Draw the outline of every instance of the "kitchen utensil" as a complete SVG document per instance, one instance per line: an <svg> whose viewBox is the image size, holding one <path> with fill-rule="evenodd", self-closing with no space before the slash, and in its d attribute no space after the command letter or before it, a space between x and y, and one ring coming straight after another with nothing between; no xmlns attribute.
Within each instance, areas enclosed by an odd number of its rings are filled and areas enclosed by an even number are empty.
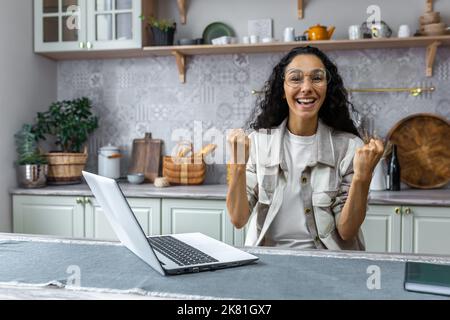
<svg viewBox="0 0 450 320"><path fill-rule="evenodd" d="M106 146L99 149L98 154L98 163L99 175L113 179L117 179L120 178L120 160L122 156L118 147L113 146L110 144Z"/></svg>
<svg viewBox="0 0 450 320"><path fill-rule="evenodd" d="M422 113L410 116L398 122L390 131L387 137L387 141L397 145L399 159L401 171L401 180L405 183L414 188L427 189L438 188L444 186L450 182L450 124L448 120L440 116L432 114Z"/></svg>
<svg viewBox="0 0 450 320"><path fill-rule="evenodd" d="M203 39L205 44L212 44L212 39L218 38L224 36L229 36L234 38L235 34L232 28L225 24L220 22L215 22L213 23L212 23L206 27L203 33Z"/></svg>
<svg viewBox="0 0 450 320"><path fill-rule="evenodd" d="M318 24L314 26L305 31L304 34L308 34L308 40L310 41L323 40L327 40L331 39L332 35L333 35L335 28L334 26L326 27Z"/></svg>
<svg viewBox="0 0 450 320"><path fill-rule="evenodd" d="M146 181L153 183L155 178L159 176L159 172L161 160L161 156L162 140L156 139L152 139L151 133L146 133L144 139L135 139L133 142L131 164L128 173L144 173Z"/></svg>

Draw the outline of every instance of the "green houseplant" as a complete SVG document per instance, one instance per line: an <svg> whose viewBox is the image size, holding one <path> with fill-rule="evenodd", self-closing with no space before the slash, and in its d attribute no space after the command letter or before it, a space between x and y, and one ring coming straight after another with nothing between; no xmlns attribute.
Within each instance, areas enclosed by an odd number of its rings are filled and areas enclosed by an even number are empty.
<svg viewBox="0 0 450 320"><path fill-rule="evenodd" d="M165 19L158 19L153 16L146 17L144 16L139 16L142 20L147 22L148 31L151 36L149 43L154 46L168 46L173 45L174 41L174 35L176 31L176 23L172 21Z"/></svg>
<svg viewBox="0 0 450 320"><path fill-rule="evenodd" d="M37 188L44 187L46 184L48 170L47 161L38 148L36 135L33 131L33 126L29 124L24 124L20 131L15 134L15 140L18 157L16 164L16 169L19 186L26 188Z"/></svg>
<svg viewBox="0 0 450 320"><path fill-rule="evenodd" d="M55 143L58 148L57 151L45 154L49 164L48 173L48 184L68 184L81 183L82 170L84 169L88 157L87 150L85 146L90 134L94 132L98 127L98 119L92 112L92 106L91 101L84 97L79 99L60 101L52 103L47 112L38 113L36 124L33 130L36 135L37 139L45 140L48 135L55 137Z"/></svg>

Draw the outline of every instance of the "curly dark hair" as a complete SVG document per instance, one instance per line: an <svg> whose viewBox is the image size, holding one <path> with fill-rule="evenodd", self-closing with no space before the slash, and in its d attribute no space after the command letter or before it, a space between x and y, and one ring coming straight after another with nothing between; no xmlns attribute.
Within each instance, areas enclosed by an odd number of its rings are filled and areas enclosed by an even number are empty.
<svg viewBox="0 0 450 320"><path fill-rule="evenodd" d="M310 54L318 57L324 65L331 78L328 84L327 89L326 97L318 115L321 120L327 125L336 130L341 131L348 132L360 137L360 135L351 117L351 113L358 114L353 105L348 99L348 93L344 86L343 81L338 72L337 66L321 51L315 47L307 46L294 48L287 54L282 59L274 68L271 75L265 84L263 90L263 94L257 100L256 105L249 119L246 124L246 127L256 130L273 128L281 124L285 118L289 115L289 107L286 99L283 99L284 93L284 76L286 68L296 56L303 54Z"/></svg>

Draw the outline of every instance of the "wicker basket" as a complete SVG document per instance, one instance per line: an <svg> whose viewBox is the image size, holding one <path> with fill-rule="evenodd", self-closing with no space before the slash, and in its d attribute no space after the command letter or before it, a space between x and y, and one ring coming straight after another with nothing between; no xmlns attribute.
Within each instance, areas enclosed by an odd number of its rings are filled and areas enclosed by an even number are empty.
<svg viewBox="0 0 450 320"><path fill-rule="evenodd" d="M46 157L48 161L48 170L47 183L54 185L77 184L82 182L82 171L84 168L88 157L88 153L47 153Z"/></svg>
<svg viewBox="0 0 450 320"><path fill-rule="evenodd" d="M198 185L203 184L206 176L206 164L203 159L203 157L190 157L176 158L169 156L165 156L163 159L163 176L167 178L172 185Z"/></svg>

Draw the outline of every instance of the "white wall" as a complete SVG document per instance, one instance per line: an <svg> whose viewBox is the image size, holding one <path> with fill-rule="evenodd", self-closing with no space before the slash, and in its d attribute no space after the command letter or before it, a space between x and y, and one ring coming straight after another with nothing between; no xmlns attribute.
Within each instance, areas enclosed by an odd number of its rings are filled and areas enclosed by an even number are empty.
<svg viewBox="0 0 450 320"><path fill-rule="evenodd" d="M176 18L178 29L175 39L184 38L202 38L203 31L209 23L217 21L223 22L231 26L239 37L247 34L248 19L273 18L274 37L282 40L283 30L287 27L294 27L297 35L301 34L311 26L319 23L326 26L333 25L337 28L332 39L348 39L348 26L354 24L360 24L368 19L367 8L371 5L379 5L381 12L381 19L390 25L396 35L400 24L408 24L413 32L419 27L419 16L424 13L426 0L305 0L304 19L300 20L297 17L297 0L187 0L188 5L187 24L181 26L175 1L159 0L159 18ZM435 0L434 11L440 11L443 22L450 24L450 0Z"/></svg>
<svg viewBox="0 0 450 320"><path fill-rule="evenodd" d="M45 110L51 101L55 100L57 86L56 63L33 54L33 11L32 0L2 0L0 6L0 94L0 162L1 166L0 173L0 232L10 232L12 227L11 210L11 199L8 189L16 186L15 170L13 164L16 159L16 154L13 134L18 131L24 123L31 123L36 116L36 112Z"/></svg>

